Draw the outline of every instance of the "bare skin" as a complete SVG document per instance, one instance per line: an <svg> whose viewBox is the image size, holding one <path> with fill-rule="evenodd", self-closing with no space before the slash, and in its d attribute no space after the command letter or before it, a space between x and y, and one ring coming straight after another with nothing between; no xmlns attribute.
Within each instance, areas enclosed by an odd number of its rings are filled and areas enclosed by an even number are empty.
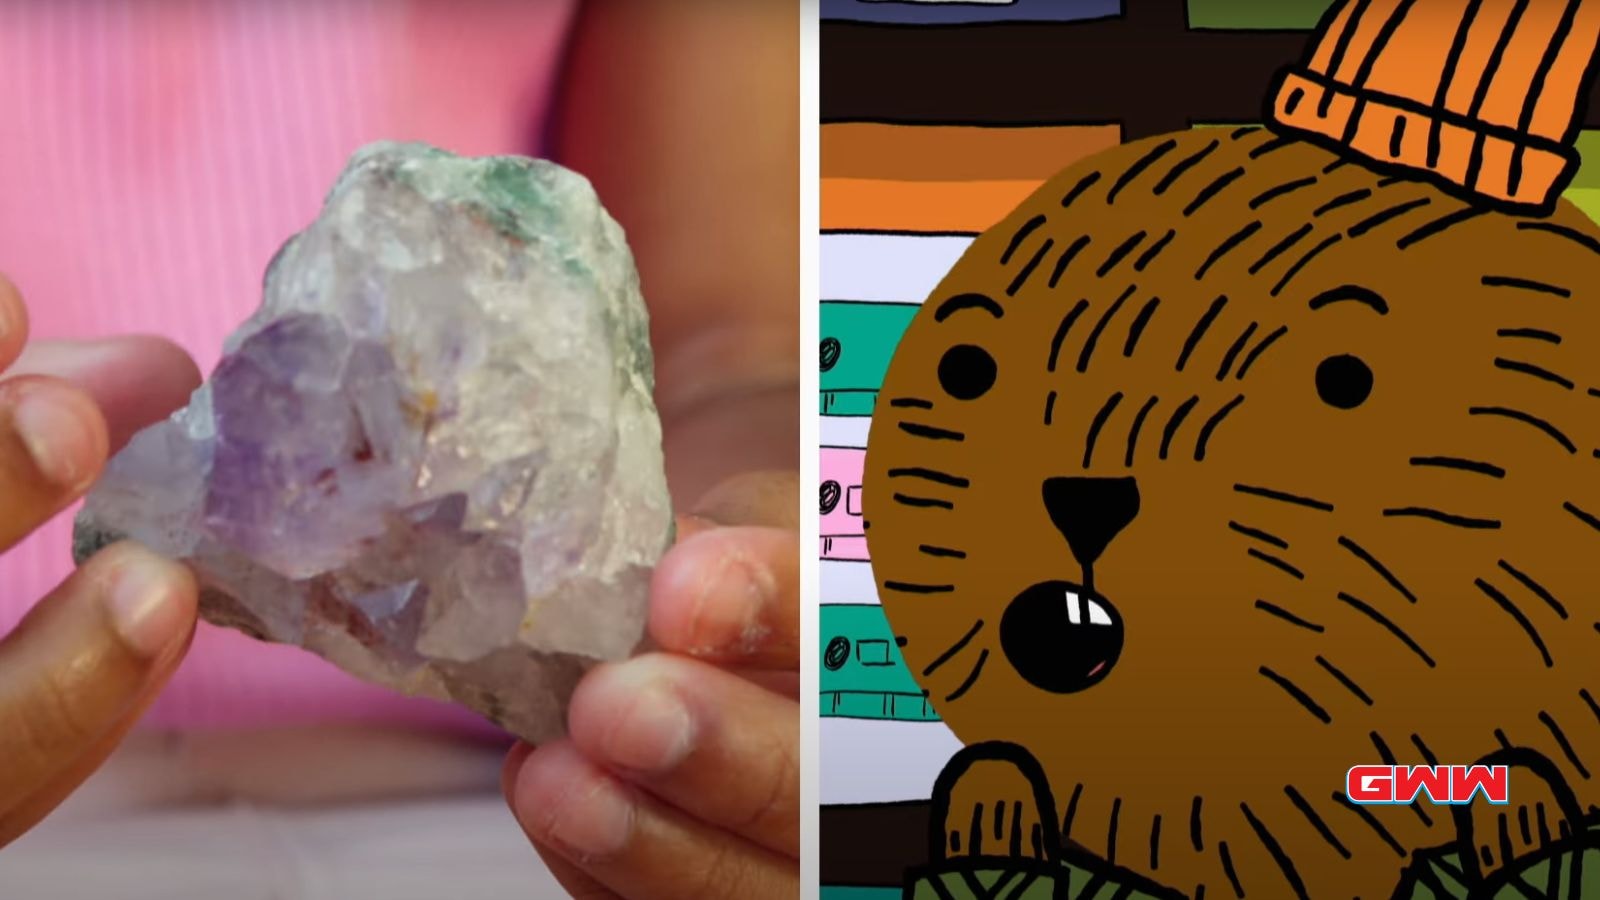
<svg viewBox="0 0 1600 900"><path fill-rule="evenodd" d="M709 0L603 0L586 4L577 27L559 127L559 158L590 177L631 238L651 308L669 479L679 506L694 515L655 577L649 630L664 652L597 669L578 689L569 712L570 739L536 748L518 747L506 764L505 789L514 813L560 882L580 899L675 900L798 895L798 449L798 10L783 4L731 4Z"/></svg>

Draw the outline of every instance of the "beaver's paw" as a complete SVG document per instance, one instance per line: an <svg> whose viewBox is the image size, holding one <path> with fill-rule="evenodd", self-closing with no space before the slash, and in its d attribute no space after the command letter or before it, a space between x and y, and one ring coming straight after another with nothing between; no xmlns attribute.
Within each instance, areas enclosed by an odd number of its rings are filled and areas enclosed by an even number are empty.
<svg viewBox="0 0 1600 900"><path fill-rule="evenodd" d="M948 762L934 786L932 815L930 819L930 862L952 857L1016 857L1053 860L1059 858L1061 839L1054 801L1041 767L1029 752L1013 743L991 742L967 746Z"/></svg>
<svg viewBox="0 0 1600 900"><path fill-rule="evenodd" d="M1558 766L1538 751L1519 747L1499 751L1480 760L1477 765L1509 767L1510 804L1489 804L1480 797L1469 804L1452 807L1457 831L1457 845L1468 882L1497 882L1581 829L1582 809Z"/></svg>

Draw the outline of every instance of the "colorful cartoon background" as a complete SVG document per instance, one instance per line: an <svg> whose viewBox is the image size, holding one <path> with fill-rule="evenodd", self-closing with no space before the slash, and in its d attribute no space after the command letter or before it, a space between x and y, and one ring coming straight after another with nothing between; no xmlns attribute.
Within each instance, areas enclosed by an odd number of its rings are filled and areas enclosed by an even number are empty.
<svg viewBox="0 0 1600 900"><path fill-rule="evenodd" d="M1145 0L1126 4L1104 0L1020 0L964 3L823 0L821 40L821 479L821 715L822 877L832 900L900 896L902 871L925 851L926 801L937 773L959 746L904 666L878 604L861 524L861 467L877 391L901 333L919 306L977 233L1000 219L1049 176L1079 159L1122 142L1183 128L1260 122L1263 93L1278 69L1299 57L1330 0ZM1588 162L1566 194L1590 216L1600 217L1600 110L1590 109L1578 148Z"/></svg>

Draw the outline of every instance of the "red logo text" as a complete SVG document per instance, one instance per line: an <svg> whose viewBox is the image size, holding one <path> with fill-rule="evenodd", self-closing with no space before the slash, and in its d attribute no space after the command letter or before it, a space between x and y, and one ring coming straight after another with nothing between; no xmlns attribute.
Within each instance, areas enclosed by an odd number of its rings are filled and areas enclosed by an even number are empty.
<svg viewBox="0 0 1600 900"><path fill-rule="evenodd" d="M1362 765L1353 767L1347 773L1345 794L1351 802L1358 804L1413 804L1424 793L1433 804L1467 804L1480 795L1489 804L1508 804L1509 773L1508 766L1436 766Z"/></svg>

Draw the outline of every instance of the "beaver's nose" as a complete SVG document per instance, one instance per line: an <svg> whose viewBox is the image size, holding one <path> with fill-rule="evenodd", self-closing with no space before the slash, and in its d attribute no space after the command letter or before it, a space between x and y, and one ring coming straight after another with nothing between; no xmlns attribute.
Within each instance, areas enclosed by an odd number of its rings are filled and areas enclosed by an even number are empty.
<svg viewBox="0 0 1600 900"><path fill-rule="evenodd" d="M1140 496L1135 478L1058 477L1046 479L1043 484L1043 500L1052 521L1065 538L1074 556L1087 573L1115 537L1138 516L1140 505Z"/></svg>

